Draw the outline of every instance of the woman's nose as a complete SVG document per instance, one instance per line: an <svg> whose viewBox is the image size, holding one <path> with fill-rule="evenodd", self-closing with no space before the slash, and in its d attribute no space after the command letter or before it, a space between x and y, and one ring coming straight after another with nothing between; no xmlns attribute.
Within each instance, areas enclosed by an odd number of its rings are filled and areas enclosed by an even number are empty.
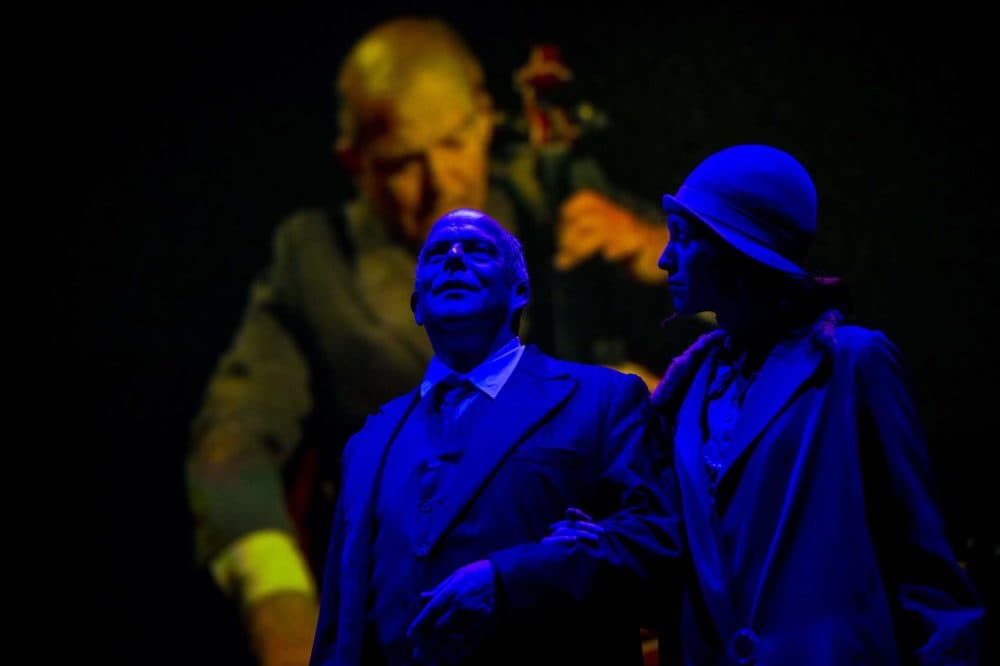
<svg viewBox="0 0 1000 666"><path fill-rule="evenodd" d="M658 261L658 267L665 271L671 271L673 266L673 261L672 252L670 248L670 243L668 242L663 251Z"/></svg>

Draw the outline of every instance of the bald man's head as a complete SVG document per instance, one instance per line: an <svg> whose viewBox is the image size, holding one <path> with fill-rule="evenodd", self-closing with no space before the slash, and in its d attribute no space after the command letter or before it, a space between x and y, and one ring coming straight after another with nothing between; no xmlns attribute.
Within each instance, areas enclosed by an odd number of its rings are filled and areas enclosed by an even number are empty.
<svg viewBox="0 0 1000 666"><path fill-rule="evenodd" d="M423 241L433 221L449 210L466 207L481 208L485 202L488 176L488 149L492 134L492 102L484 87L482 68L461 37L445 23L437 19L400 18L381 24L363 36L345 58L338 81L340 133L336 151L353 175L362 195L400 240L415 248Z"/></svg>
<svg viewBox="0 0 1000 666"><path fill-rule="evenodd" d="M342 63L337 83L337 91L339 106L340 141L360 146L384 131L385 117L399 101L421 95L426 78L431 75L446 82L452 95L474 102L477 96L486 96L482 67L461 36L442 20L404 17L388 21L375 27L357 41Z"/></svg>

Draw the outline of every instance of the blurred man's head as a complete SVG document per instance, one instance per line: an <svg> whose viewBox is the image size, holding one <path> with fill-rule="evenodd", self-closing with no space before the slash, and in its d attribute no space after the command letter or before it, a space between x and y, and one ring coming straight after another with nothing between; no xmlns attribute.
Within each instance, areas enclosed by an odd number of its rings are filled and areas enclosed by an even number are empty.
<svg viewBox="0 0 1000 666"><path fill-rule="evenodd" d="M336 146L337 153L352 174L361 193L399 240L417 248L436 219L453 208L483 208L488 186L488 153L492 132L492 102L484 86L482 67L463 41L446 23L431 19L402 18L381 24L362 37L345 58L338 81L340 134Z"/></svg>

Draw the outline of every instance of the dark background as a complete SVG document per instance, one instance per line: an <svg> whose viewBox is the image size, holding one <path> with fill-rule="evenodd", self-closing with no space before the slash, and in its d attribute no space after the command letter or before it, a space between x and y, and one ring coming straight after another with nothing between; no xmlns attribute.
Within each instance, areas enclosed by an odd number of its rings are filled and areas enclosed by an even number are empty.
<svg viewBox="0 0 1000 666"><path fill-rule="evenodd" d="M140 9L90 10L68 18L60 43L67 53L60 92L71 103L57 130L81 160L79 206L56 231L66 256L55 263L49 283L57 357L76 380L52 388L69 409L49 418L82 437L67 439L88 463L79 512L95 517L83 527L94 561L74 574L88 590L82 610L95 650L111 661L152 663L220 659L232 642L224 607L190 563L190 524L183 495L182 462L187 429L209 372L237 324L250 279L266 263L270 233L281 218L302 205L333 204L351 189L328 149L335 136L332 80L349 43L376 22L414 8L370 2L348 8L302 3L282 8L145 6ZM750 10L709 3L664 3L656 8L617 3L539 9L527 3L421 4L421 12L450 19L482 58L498 106L516 113L518 100L509 82L534 42L555 42L577 75L576 90L607 113L612 124L587 144L616 184L654 203L707 154L733 143L768 142L794 153L814 174L820 197L820 229L814 269L848 276L854 287L859 322L883 330L900 346L912 371L914 388L927 430L951 539L989 603L996 599L998 477L988 462L998 444L996 374L990 322L996 313L992 258L998 237L992 163L996 150L996 109L987 100L996 77L986 20L956 6L883 15L845 9Z"/></svg>

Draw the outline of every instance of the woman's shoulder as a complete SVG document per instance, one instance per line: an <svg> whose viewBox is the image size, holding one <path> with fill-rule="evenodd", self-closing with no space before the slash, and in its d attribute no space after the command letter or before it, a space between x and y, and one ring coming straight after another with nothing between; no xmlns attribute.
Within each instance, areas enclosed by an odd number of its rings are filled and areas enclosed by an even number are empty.
<svg viewBox="0 0 1000 666"><path fill-rule="evenodd" d="M901 351L881 330L855 325L842 325L837 327L835 353L836 362L853 368L862 375L872 379L885 373L902 373L905 363Z"/></svg>
<svg viewBox="0 0 1000 666"><path fill-rule="evenodd" d="M880 348L893 347L893 345L882 331L855 324L842 324L837 326L836 333L836 343L838 348L849 353L866 353Z"/></svg>

